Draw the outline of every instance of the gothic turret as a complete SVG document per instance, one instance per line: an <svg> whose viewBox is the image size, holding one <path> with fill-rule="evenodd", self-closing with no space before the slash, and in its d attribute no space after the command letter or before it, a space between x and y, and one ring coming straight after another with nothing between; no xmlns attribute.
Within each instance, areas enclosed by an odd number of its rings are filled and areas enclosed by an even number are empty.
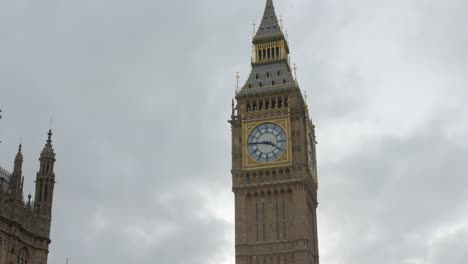
<svg viewBox="0 0 468 264"><path fill-rule="evenodd" d="M51 215L55 179L54 167L55 161L55 155L52 144L52 139L51 141L52 134L51 130L49 130L47 143L41 153L40 160L40 167L36 179L35 204L38 213L50 219Z"/></svg>
<svg viewBox="0 0 468 264"><path fill-rule="evenodd" d="M20 143L19 148L16 157L15 157L13 173L11 174L11 178L9 187L10 195L11 199L19 201L23 201L23 184L22 169L23 159L22 150L22 146Z"/></svg>

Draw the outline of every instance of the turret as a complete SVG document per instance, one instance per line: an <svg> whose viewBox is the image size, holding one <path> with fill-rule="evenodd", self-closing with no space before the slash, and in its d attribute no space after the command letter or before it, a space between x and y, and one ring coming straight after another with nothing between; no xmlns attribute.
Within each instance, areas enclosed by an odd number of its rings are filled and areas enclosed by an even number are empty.
<svg viewBox="0 0 468 264"><path fill-rule="evenodd" d="M52 134L51 130L49 130L47 143L42 151L39 159L40 163L40 167L36 177L35 204L35 208L38 214L50 219L51 217L52 209L53 195L55 180L54 166L55 162L55 155L52 144L52 139L51 141Z"/></svg>
<svg viewBox="0 0 468 264"><path fill-rule="evenodd" d="M23 159L22 150L22 146L20 143L19 147L18 152L15 158L14 165L13 173L11 174L11 178L9 186L9 190L11 199L18 201L22 201L23 199L23 184L22 169Z"/></svg>

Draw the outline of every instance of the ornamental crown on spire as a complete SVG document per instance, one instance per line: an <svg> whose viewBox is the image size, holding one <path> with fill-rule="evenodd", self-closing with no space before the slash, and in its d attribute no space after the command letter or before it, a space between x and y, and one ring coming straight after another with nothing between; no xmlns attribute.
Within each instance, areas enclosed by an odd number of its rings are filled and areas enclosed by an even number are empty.
<svg viewBox="0 0 468 264"><path fill-rule="evenodd" d="M236 96L240 96L256 94L276 90L281 90L296 89L297 85L293 77L289 63L289 46L280 26L278 20L272 0L266 0L266 4L261 23L253 39L252 70L245 84L240 91L236 93Z"/></svg>
<svg viewBox="0 0 468 264"><path fill-rule="evenodd" d="M55 159L55 155L52 144L52 140L51 138L53 134L52 133L51 129L49 129L47 142L41 153L41 159L44 158L48 158Z"/></svg>

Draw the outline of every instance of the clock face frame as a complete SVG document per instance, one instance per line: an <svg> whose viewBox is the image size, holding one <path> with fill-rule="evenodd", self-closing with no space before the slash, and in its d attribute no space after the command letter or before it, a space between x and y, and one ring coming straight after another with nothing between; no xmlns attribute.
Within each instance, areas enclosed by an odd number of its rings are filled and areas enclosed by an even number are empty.
<svg viewBox="0 0 468 264"><path fill-rule="evenodd" d="M256 161L265 163L275 161L281 158L287 148L287 139L286 134L283 128L279 125L275 123L263 123L253 128L249 134L248 138L247 147L249 155Z"/></svg>

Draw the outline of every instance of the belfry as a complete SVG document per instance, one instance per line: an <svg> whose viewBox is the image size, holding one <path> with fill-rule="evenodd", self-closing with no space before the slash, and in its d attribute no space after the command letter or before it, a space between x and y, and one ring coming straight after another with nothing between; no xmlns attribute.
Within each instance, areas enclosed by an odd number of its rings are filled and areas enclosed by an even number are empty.
<svg viewBox="0 0 468 264"><path fill-rule="evenodd" d="M252 70L245 84L236 94L236 100L234 104L230 122L232 127L232 179L235 198L235 238L236 264L319 264L319 258L316 208L318 184L316 152L315 127L309 116L308 107L294 75L289 60L289 46L278 20L272 0L267 0L261 23L253 39Z"/></svg>

